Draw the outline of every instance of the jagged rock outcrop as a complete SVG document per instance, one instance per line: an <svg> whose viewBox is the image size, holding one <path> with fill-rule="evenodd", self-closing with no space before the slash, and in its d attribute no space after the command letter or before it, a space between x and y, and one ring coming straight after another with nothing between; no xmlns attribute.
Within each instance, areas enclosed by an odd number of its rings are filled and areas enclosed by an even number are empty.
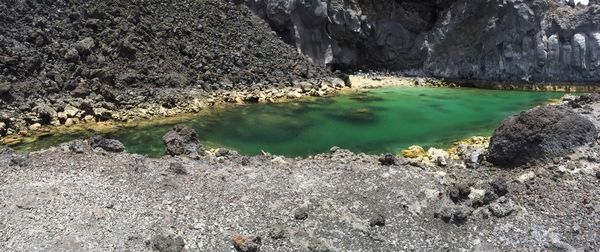
<svg viewBox="0 0 600 252"><path fill-rule="evenodd" d="M532 82L592 82L600 79L600 7L595 0L586 6L559 0L494 0L476 1L462 0L440 1L393 1L389 0L375 1L354 0L350 1L324 0L301 1L295 0L246 0L246 4L269 23L274 30L287 42L294 45L316 63L342 69L389 69L454 79Z"/></svg>

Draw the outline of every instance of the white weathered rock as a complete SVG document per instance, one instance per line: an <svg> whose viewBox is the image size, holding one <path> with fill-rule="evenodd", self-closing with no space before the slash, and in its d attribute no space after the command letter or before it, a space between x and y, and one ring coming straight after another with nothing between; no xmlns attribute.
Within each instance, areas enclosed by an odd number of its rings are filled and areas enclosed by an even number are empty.
<svg viewBox="0 0 600 252"><path fill-rule="evenodd" d="M79 111L80 110L70 105L66 105L64 108L63 112L68 118L72 118L76 117Z"/></svg>
<svg viewBox="0 0 600 252"><path fill-rule="evenodd" d="M429 159L433 161L436 164L440 166L445 166L447 165L447 161L450 157L449 153L446 151L441 149L431 148L427 151L427 152Z"/></svg>
<svg viewBox="0 0 600 252"><path fill-rule="evenodd" d="M83 119L84 122L89 123L93 123L97 121L95 119L94 116L90 115L86 115Z"/></svg>
<svg viewBox="0 0 600 252"><path fill-rule="evenodd" d="M29 130L35 131L36 130L40 129L42 125L40 123L36 123L34 124L33 124L29 126Z"/></svg>

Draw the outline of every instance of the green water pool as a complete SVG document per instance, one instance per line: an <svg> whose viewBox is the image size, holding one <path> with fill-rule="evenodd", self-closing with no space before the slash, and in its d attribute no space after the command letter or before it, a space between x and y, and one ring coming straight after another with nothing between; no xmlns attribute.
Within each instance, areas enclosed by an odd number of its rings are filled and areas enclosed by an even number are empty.
<svg viewBox="0 0 600 252"><path fill-rule="evenodd" d="M387 152L396 153L411 145L445 148L455 141L476 135L490 135L503 119L508 116L561 97L563 93L485 90L464 88L408 88L396 87L376 89L361 93L278 104L259 104L239 106L196 117L181 123L196 129L204 145L211 147L223 147L236 150L245 154L258 154L264 151L274 154L292 157L309 155L328 151L333 146L337 146L355 151L375 154ZM173 125L165 124L146 127L124 128L104 135L122 141L129 152L149 155L153 157L161 156L164 152L162 137ZM80 132L75 134L47 136L35 142L13 146L16 150L29 151L47 148L69 140L91 136L92 132Z"/></svg>

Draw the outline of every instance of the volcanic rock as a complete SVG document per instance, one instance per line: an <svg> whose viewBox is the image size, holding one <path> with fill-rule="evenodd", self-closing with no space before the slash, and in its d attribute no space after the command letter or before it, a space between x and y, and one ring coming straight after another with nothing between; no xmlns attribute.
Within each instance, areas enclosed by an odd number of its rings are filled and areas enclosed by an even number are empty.
<svg viewBox="0 0 600 252"><path fill-rule="evenodd" d="M255 236L247 236L239 234L235 234L233 238L233 243L236 250L242 252L256 252L260 251L260 248L262 244L261 239L261 237Z"/></svg>
<svg viewBox="0 0 600 252"><path fill-rule="evenodd" d="M166 154L173 156L187 156L194 159L202 156L204 152L199 142L198 136L195 130L192 129L180 124L173 127L174 128L163 136L163 142L166 148Z"/></svg>
<svg viewBox="0 0 600 252"><path fill-rule="evenodd" d="M111 152L123 152L125 149L124 145L119 141L117 140L111 139L107 139L102 136L98 135L95 135L88 139L88 143L93 149L100 148L106 151Z"/></svg>
<svg viewBox="0 0 600 252"><path fill-rule="evenodd" d="M506 119L494 133L491 139L489 150L489 158L491 162L497 165L511 167L523 165L531 161L540 160L550 160L555 157L572 153L574 148L592 142L597 138L598 134L597 130L591 121L567 108L556 106L547 106L530 110Z"/></svg>
<svg viewBox="0 0 600 252"><path fill-rule="evenodd" d="M174 234L166 233L162 234L159 234L153 237L150 241L152 248L160 252L179 252L184 251L185 243L181 236L175 236Z"/></svg>

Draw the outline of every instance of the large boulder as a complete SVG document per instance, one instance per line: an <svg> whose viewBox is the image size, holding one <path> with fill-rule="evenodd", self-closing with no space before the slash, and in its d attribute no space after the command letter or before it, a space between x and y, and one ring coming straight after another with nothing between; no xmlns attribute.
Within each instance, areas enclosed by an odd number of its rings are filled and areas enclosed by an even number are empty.
<svg viewBox="0 0 600 252"><path fill-rule="evenodd" d="M547 106L529 110L518 115L510 117L504 121L492 136L489 148L489 161L497 165L511 167L523 165L531 161L539 160L544 161L556 156L565 155L571 153L574 147L582 146L593 141L597 138L598 134L597 130L591 121L569 109L561 106Z"/></svg>
<svg viewBox="0 0 600 252"><path fill-rule="evenodd" d="M166 149L166 154L173 156L187 156L191 158L199 158L204 152L201 145L200 145L198 136L195 130L192 129L180 124L173 127L173 129L166 133L163 137L163 141L165 145Z"/></svg>

